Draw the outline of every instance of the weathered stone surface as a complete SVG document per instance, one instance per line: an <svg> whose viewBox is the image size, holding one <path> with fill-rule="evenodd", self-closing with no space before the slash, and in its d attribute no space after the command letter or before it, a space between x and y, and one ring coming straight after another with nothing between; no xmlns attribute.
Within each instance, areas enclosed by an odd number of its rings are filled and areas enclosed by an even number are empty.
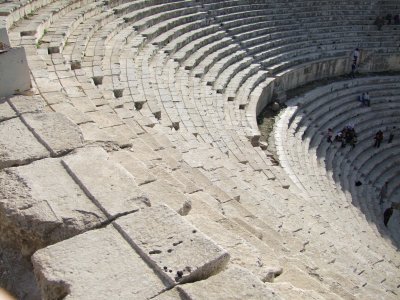
<svg viewBox="0 0 400 300"><path fill-rule="evenodd" d="M37 113L33 114L24 114L22 117L23 119L38 138L47 148L51 152L52 156L57 156L70 151L83 145L83 138L78 126L71 121L62 114L58 113Z"/></svg>
<svg viewBox="0 0 400 300"><path fill-rule="evenodd" d="M181 297L180 293L176 287L174 288L164 292L153 299L156 300L171 300L188 299L186 298L185 298L183 294Z"/></svg>
<svg viewBox="0 0 400 300"><path fill-rule="evenodd" d="M111 112L101 111L96 111L94 112L89 112L87 113L96 123L100 129L103 128L115 126L122 125L123 123L118 117L115 113Z"/></svg>
<svg viewBox="0 0 400 300"><path fill-rule="evenodd" d="M281 283L266 283L265 285L270 288L274 290L276 293L285 297L285 299L308 300L314 300L339 299L343 299L339 297L334 297L334 295L329 295L331 297L326 297L327 295L319 295L316 291L297 288L288 282L285 282Z"/></svg>
<svg viewBox="0 0 400 300"><path fill-rule="evenodd" d="M71 104L67 103L59 103L52 105L52 107L56 112L59 112L63 114L70 119L75 123L79 125L80 124L93 121L92 120L92 119L78 109L72 106Z"/></svg>
<svg viewBox="0 0 400 300"><path fill-rule="evenodd" d="M29 162L49 156L49 153L44 146L42 146L28 129L21 121L18 117L1 123L0 124L0 168L8 167L18 165L29 163Z"/></svg>
<svg viewBox="0 0 400 300"><path fill-rule="evenodd" d="M115 221L116 226L123 232L126 238L141 255L156 270L165 278L170 286L180 283L191 282L204 279L220 271L226 264L229 260L230 255L224 250L186 221L182 217L165 205L160 205L144 209L130 216L122 217Z"/></svg>
<svg viewBox="0 0 400 300"><path fill-rule="evenodd" d="M94 147L79 150L74 154L63 158L63 163L75 180L89 196L94 202L107 216L112 217L125 213L137 210L142 207L149 206L150 202L146 195L139 189L132 175L118 163L111 161L107 153L102 148Z"/></svg>
<svg viewBox="0 0 400 300"><path fill-rule="evenodd" d="M150 198L153 203L161 204L165 204L169 206L176 211L182 208L183 205L188 199L186 195L179 191L164 180L159 180L145 184L140 186L141 190L145 192Z"/></svg>
<svg viewBox="0 0 400 300"><path fill-rule="evenodd" d="M9 103L18 114L30 113L39 112L43 111L46 105L46 104L42 97L36 96L25 96L17 95L19 96L14 96L8 99Z"/></svg>
<svg viewBox="0 0 400 300"><path fill-rule="evenodd" d="M30 260L30 257L25 257L21 254L20 249L14 247L9 243L2 241L0 243L0 287L0 300L14 300L18 299L31 300L35 300L40 299L40 291L37 285ZM6 298L2 293L2 288L4 288L17 298Z"/></svg>
<svg viewBox="0 0 400 300"><path fill-rule="evenodd" d="M79 125L83 135L84 141L89 143L94 142L115 142L116 144L116 139L114 138L104 131L98 128L98 126L94 123L85 123Z"/></svg>
<svg viewBox="0 0 400 300"><path fill-rule="evenodd" d="M6 100L5 97L4 99L0 99L0 122L16 117L16 113L15 112Z"/></svg>
<svg viewBox="0 0 400 300"><path fill-rule="evenodd" d="M88 232L38 251L34 254L32 259L36 276L38 279L44 300L57 299L61 298L82 300L101 299L107 300L112 299L149 299L162 292L166 288L157 276L112 226L106 228Z"/></svg>
<svg viewBox="0 0 400 300"><path fill-rule="evenodd" d="M319 295L323 295L326 297L323 299L336 299L338 296L333 296L319 281L313 278L306 274L296 267L286 268L280 276L276 278L274 282L289 282L299 289L317 291Z"/></svg>
<svg viewBox="0 0 400 300"><path fill-rule="evenodd" d="M65 239L99 225L106 220L104 215L90 200L68 174L63 167L59 159L45 159L23 166L1 170L0 175L0 226L2 238L6 239L23 248L24 252L29 252L43 246Z"/></svg>
<svg viewBox="0 0 400 300"><path fill-rule="evenodd" d="M156 177L151 174L147 169L145 164L136 158L132 152L125 150L120 150L122 151L117 151L110 154L111 158L115 161L119 163L128 171L134 176L135 180L139 186L145 184L155 181Z"/></svg>
<svg viewBox="0 0 400 300"><path fill-rule="evenodd" d="M269 288L249 271L240 267L231 267L224 271L206 280L187 284L176 287L183 292L191 299L227 299L231 300L235 299L239 300L246 299L281 299L281 297Z"/></svg>

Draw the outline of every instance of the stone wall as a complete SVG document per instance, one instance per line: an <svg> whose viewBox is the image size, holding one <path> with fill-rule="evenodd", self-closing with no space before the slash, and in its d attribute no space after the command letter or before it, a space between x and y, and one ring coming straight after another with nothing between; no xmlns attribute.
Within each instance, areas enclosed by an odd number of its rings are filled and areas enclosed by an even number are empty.
<svg viewBox="0 0 400 300"><path fill-rule="evenodd" d="M0 54L0 97L8 96L22 92L30 89L31 87L30 77L28 65L27 63L25 49L21 47L22 48L12 48L7 51Z"/></svg>

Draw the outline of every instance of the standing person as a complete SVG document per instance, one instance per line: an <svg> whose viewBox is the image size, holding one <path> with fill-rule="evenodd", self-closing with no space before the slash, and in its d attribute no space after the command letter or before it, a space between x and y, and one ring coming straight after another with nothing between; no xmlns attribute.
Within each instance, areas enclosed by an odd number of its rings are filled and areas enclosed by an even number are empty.
<svg viewBox="0 0 400 300"><path fill-rule="evenodd" d="M374 25L376 25L379 31L380 29L381 31L383 24L384 26L384 18L380 16L377 16L374 22Z"/></svg>
<svg viewBox="0 0 400 300"><path fill-rule="evenodd" d="M356 65L359 64L359 60L360 54L359 48L356 48L353 52L353 61Z"/></svg>
<svg viewBox="0 0 400 300"><path fill-rule="evenodd" d="M393 207L389 207L391 208L387 208L384 212L384 224L386 228L387 226L387 225L393 213Z"/></svg>
<svg viewBox="0 0 400 300"><path fill-rule="evenodd" d="M395 25L399 25L400 23L400 19L399 14L396 14L394 17L394 23Z"/></svg>
<svg viewBox="0 0 400 300"><path fill-rule="evenodd" d="M368 105L366 106L370 107L370 97L368 92L365 92L363 95L362 103L365 105Z"/></svg>
<svg viewBox="0 0 400 300"><path fill-rule="evenodd" d="M389 136L388 143L392 143L394 137L394 133L396 129L396 126L393 126L391 130L389 132Z"/></svg>
<svg viewBox="0 0 400 300"><path fill-rule="evenodd" d="M380 129L376 134L374 138L375 140L374 147L379 148L381 143L383 139L383 133Z"/></svg>
<svg viewBox="0 0 400 300"><path fill-rule="evenodd" d="M391 25L392 19L392 14L388 13L386 16L387 24L390 25Z"/></svg>
<svg viewBox="0 0 400 300"><path fill-rule="evenodd" d="M388 181L386 181L382 187L380 192L379 195L379 200L380 198L379 204L383 204L385 198L386 198L388 190Z"/></svg>
<svg viewBox="0 0 400 300"><path fill-rule="evenodd" d="M327 134L327 142L332 143L333 132L331 128L329 128Z"/></svg>
<svg viewBox="0 0 400 300"><path fill-rule="evenodd" d="M353 60L353 62L351 66L351 71L350 76L351 78L355 78L356 64Z"/></svg>

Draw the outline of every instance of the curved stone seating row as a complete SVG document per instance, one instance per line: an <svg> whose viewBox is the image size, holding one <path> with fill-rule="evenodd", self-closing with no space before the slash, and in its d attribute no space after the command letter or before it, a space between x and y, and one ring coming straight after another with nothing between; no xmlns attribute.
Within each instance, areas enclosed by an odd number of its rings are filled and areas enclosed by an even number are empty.
<svg viewBox="0 0 400 300"><path fill-rule="evenodd" d="M134 150L134 153L136 153L135 156L137 157L139 149L138 150ZM41 276L45 277L46 272L43 271L42 275ZM123 162L124 161L126 163L128 163L127 158L124 158ZM91 190L94 189L93 191L95 191L95 186L93 186L92 185ZM101 157L93 158L95 157L91 158L94 159L98 160ZM55 266L56 265L60 264L58 262L54 262ZM148 182L152 182L152 180L151 179L147 179ZM139 144L135 143L136 147L135 145L135 149L138 145ZM155 146L156 148L160 148L160 146ZM149 153L148 151L150 150L145 151L147 152L148 155ZM136 170L137 173L140 170ZM144 161L143 158L140 160ZM88 182L85 185L90 183ZM74 171L74 173L76 172L78 171ZM158 171L157 174L159 175ZM89 179L88 177L86 180ZM81 177L83 175L82 173ZM165 200L166 199L162 200L165 201ZM77 162L79 162L78 160ZM135 178L137 178L136 176ZM92 182L91 184L93 184ZM68 245L67 247L69 247ZM36 260L35 262L37 262ZM104 162L103 163L104 165ZM143 177L143 174L142 175ZM75 287L75 284L74 285Z"/></svg>
<svg viewBox="0 0 400 300"><path fill-rule="evenodd" d="M306 180L311 181L314 175L311 175L316 171L311 170L307 171L307 166L303 166L302 170L301 171L297 171L297 173L301 174L305 174L304 178L308 178ZM316 203L321 201L321 197L325 198L329 192L327 192L325 187L322 191L326 191L323 195L317 196L315 199ZM337 191L332 194L336 196L335 197L332 201L339 203L341 202L338 202L340 194L337 194ZM315 187L319 185L312 185L311 183L311 187L318 192L318 187L316 190ZM342 179L347 180L350 178L343 176ZM355 181L350 180L350 184L353 185ZM299 161L303 160L304 162L304 158L300 158ZM353 224L352 228L354 231L355 227ZM365 201L367 199L361 199L359 200ZM316 175L318 176L322 179L321 175ZM339 209L342 205L339 204ZM346 205L344 202L344 206L346 207ZM354 198L355 194L354 196L353 194L353 200ZM344 217L342 214L342 218ZM307 156L310 157L310 155ZM332 223L332 222L333 221L329 222ZM379 250L378 253L380 252Z"/></svg>
<svg viewBox="0 0 400 300"><path fill-rule="evenodd" d="M314 143L313 143L314 145L319 143L322 141L320 140L326 139L323 136L315 134L313 137L313 139L315 139ZM330 121L328 121L326 120L327 125L320 125L322 129L323 127L324 129L323 133L324 132L325 132L328 126L331 127L332 123L335 123L335 118L334 118ZM342 123L337 126L338 127L337 129L344 127L346 124L346 118L344 118ZM302 133L302 137L303 135L304 130ZM391 107L393 106L388 106Z"/></svg>
<svg viewBox="0 0 400 300"><path fill-rule="evenodd" d="M295 125L294 130L290 135L297 136L300 142L295 142L298 146L297 151L293 151L293 155L303 153L307 157L312 148L308 149L307 145L303 150L299 148L302 140L306 137L311 137L304 140L309 142L314 139L313 146L309 146L315 148L313 152L317 152L319 157L326 157L324 162L327 168L334 170L336 181L342 182L343 186L347 186L354 183L357 180L347 180L350 173L335 171L336 170L346 170L346 166L348 167L356 165L354 170L357 170L356 174L362 174L363 178L368 178L371 174L367 176L363 173L363 161L371 162L371 154L368 155L368 150L363 150L371 147L373 137L376 131L372 128L375 123L378 128L395 125L399 125L396 121L396 117L397 111L392 109L399 109L396 98L392 98L390 101L395 103L390 103L386 100L371 106L371 112L362 111L358 113L354 110L359 110L359 103L351 109L350 106L340 106L341 101L346 94L350 94L349 100L354 102L355 95L351 96L352 90L344 90L345 94L338 97L338 93L334 91L334 100L322 96L314 98L316 93L309 99L318 99L313 102L304 104L304 102L300 100L302 104L300 111L304 111L302 118L308 121L304 122L302 126L306 126L307 130L301 130L301 125L294 121L291 126ZM350 120L355 123L359 138L356 148L343 155L338 151L333 152L334 156L328 154L330 149L334 149L330 146L327 150L327 146L323 147L322 144L326 144L326 138L319 133L325 132L328 126L335 130L339 130L349 123ZM343 113L343 118L336 110L327 110L333 116L325 118L323 112L319 115L313 116L313 110L308 111L312 104L317 103L319 99L328 102L330 108L335 107L335 102L339 104L339 108ZM383 116L382 120L387 120L387 124L380 120L371 123L377 116ZM366 154L362 161L358 158L360 150ZM313 123L308 119L318 120L324 118L323 122ZM376 85L383 90L377 92L384 94L385 86ZM353 203L358 201L356 195L352 195ZM330 89L320 89L325 94ZM304 157L295 160L299 162L304 161ZM319 130L314 129L314 123ZM388 90L388 94L391 95L391 90ZM372 163L370 170L374 168ZM373 86L369 86L372 90L373 92ZM368 215L369 211L364 212ZM294 116L291 120L295 120ZM319 152L320 148L323 152ZM325 155L324 151L328 151ZM303 165L303 173L305 167ZM341 176L337 176L340 172ZM310 169L310 174L313 172ZM368 201L364 199L359 200ZM355 114L357 117L354 119ZM366 120L363 122L360 120ZM314 156L316 160L318 158ZM315 110L318 111L317 107Z"/></svg>

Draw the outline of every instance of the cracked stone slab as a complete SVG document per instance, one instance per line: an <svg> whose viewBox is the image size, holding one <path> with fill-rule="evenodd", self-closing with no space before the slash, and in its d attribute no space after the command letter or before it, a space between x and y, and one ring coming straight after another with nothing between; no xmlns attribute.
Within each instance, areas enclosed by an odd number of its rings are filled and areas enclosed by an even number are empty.
<svg viewBox="0 0 400 300"><path fill-rule="evenodd" d="M52 105L52 107L56 112L59 112L63 114L70 119L76 124L78 124L78 125L83 123L92 122L92 119L90 118L85 114L81 111L70 104L68 103L59 103Z"/></svg>
<svg viewBox="0 0 400 300"><path fill-rule="evenodd" d="M17 116L15 112L6 100L7 99L0 99L0 122L13 118Z"/></svg>
<svg viewBox="0 0 400 300"><path fill-rule="evenodd" d="M81 133L79 127L61 113L36 113L34 114L24 114L22 117L27 124L27 125L36 135L48 149L53 156L58 156L79 147L83 146L83 138Z"/></svg>
<svg viewBox="0 0 400 300"><path fill-rule="evenodd" d="M156 177L151 174L148 170L145 164L134 156L132 152L124 150L114 152L110 155L114 161L119 163L135 177L135 180L139 186L155 181Z"/></svg>
<svg viewBox="0 0 400 300"><path fill-rule="evenodd" d="M206 236L170 208L164 205L160 205L147 208L128 216L117 219L114 224L130 243L153 268L153 269L161 275L171 287L179 283L192 282L205 279L223 269L228 262L230 257L229 253Z"/></svg>
<svg viewBox="0 0 400 300"><path fill-rule="evenodd" d="M0 171L0 227L7 228L6 232L0 233L5 237L17 243L23 243L22 247L38 248L70 237L99 225L107 219L104 215L90 200L68 174L62 165L60 159L53 159L49 158L37 161L25 166L21 166L17 168L10 168ZM26 249L26 252L31 252L31 249Z"/></svg>
<svg viewBox="0 0 400 300"><path fill-rule="evenodd" d="M8 167L25 164L35 160L40 159L51 156L44 146L40 144L34 136L22 122L19 118L15 118L0 123L0 168Z"/></svg>
<svg viewBox="0 0 400 300"><path fill-rule="evenodd" d="M108 127L118 126L123 124L123 121L119 119L117 115L115 113L111 112L97 111L93 111L95 112L87 112L88 116L92 118L96 123L100 129Z"/></svg>
<svg viewBox="0 0 400 300"><path fill-rule="evenodd" d="M106 228L90 231L72 238L40 250L33 255L32 261L42 294L43 300L58 299L84 300L133 299L150 299L165 291L165 286L159 278L112 226Z"/></svg>
<svg viewBox="0 0 400 300"><path fill-rule="evenodd" d="M231 300L238 299L236 300L249 299L282 299L280 296L267 286L248 270L237 266L233 266L220 273L205 280L178 286L177 289L187 297L184 299L227 299Z"/></svg>
<svg viewBox="0 0 400 300"><path fill-rule="evenodd" d="M141 190L147 194L151 198L152 203L161 204L165 204L167 205L176 211L178 211L189 198L182 192L178 190L165 180L157 178L157 181L151 182L140 186Z"/></svg>
<svg viewBox="0 0 400 300"><path fill-rule="evenodd" d="M119 164L111 160L106 151L98 147L82 149L71 155L67 156L62 159L64 165L75 180L98 207L100 207L105 214L110 217L114 217L124 213L131 212L150 205L150 201L147 197L138 187L133 176L124 168Z"/></svg>
<svg viewBox="0 0 400 300"><path fill-rule="evenodd" d="M9 98L8 101L9 103L13 108L19 115L23 114L28 113L40 112L44 110L46 103L41 96L25 96L19 95Z"/></svg>

